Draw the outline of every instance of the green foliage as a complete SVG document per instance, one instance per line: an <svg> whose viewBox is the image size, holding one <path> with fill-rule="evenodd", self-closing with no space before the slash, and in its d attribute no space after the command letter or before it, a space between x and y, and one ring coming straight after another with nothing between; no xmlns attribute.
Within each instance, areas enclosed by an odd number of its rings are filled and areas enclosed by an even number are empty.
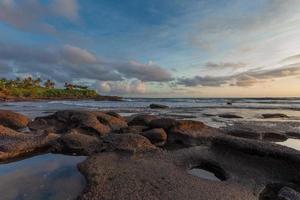
<svg viewBox="0 0 300 200"><path fill-rule="evenodd" d="M0 79L0 91L5 94L10 96L17 97L41 98L93 98L98 96L95 90L88 89L85 86L73 87L66 89L54 88L55 83L51 80L47 80L43 85L45 87L40 86L41 79L37 79L33 80L33 79L29 77L22 80L18 77L16 80L12 80Z"/></svg>

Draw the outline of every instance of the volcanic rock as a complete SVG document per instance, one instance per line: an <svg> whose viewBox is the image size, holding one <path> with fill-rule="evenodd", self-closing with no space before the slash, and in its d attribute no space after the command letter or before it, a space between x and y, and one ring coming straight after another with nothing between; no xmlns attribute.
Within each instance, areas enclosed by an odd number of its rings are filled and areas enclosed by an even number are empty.
<svg viewBox="0 0 300 200"><path fill-rule="evenodd" d="M150 107L152 109L168 109L169 107L169 106L158 104L150 104L149 108Z"/></svg>
<svg viewBox="0 0 300 200"><path fill-rule="evenodd" d="M140 135L134 134L110 134L106 136L103 139L104 142L107 143L108 147L111 151L117 150L122 151L133 153L140 152L144 152L156 150L156 147L146 138Z"/></svg>
<svg viewBox="0 0 300 200"><path fill-rule="evenodd" d="M21 114L17 113L7 110L0 110L0 125L2 125L16 130L27 127L27 125L29 121L29 119L25 116Z"/></svg>
<svg viewBox="0 0 300 200"><path fill-rule="evenodd" d="M165 131L163 130L165 129L159 128L154 128L156 129L151 129L140 134L142 135L150 140L152 144L154 144L158 146L160 146L164 145L167 139L167 135Z"/></svg>
<svg viewBox="0 0 300 200"><path fill-rule="evenodd" d="M95 153L101 152L105 150L105 146L102 141L102 140L94 136L86 135L78 133L76 130L71 130L70 132L60 137L53 145L52 151L58 153L70 154L83 155L91 155Z"/></svg>
<svg viewBox="0 0 300 200"><path fill-rule="evenodd" d="M132 119L128 124L130 126L149 126L150 122L153 120L158 119L158 117L153 115L138 115Z"/></svg>
<svg viewBox="0 0 300 200"><path fill-rule="evenodd" d="M8 159L11 159L32 153L33 153L46 150L50 147L52 142L58 138L58 136L54 134L47 134L49 133L39 134L25 133L17 132L13 130L6 127L4 127L0 125L0 138L1 136L0 145L0 161L4 161Z"/></svg>
<svg viewBox="0 0 300 200"><path fill-rule="evenodd" d="M197 121L187 120L178 120L176 124L169 129L167 133L168 137L168 143L171 144L182 144L188 146L192 146L204 144L208 142L212 139L217 136L223 135L223 133L219 130L215 128L210 127L201 122Z"/></svg>
<svg viewBox="0 0 300 200"><path fill-rule="evenodd" d="M256 199L251 191L238 184L230 182L226 183L220 182L214 182L198 178L188 174L185 167L180 165L176 164L174 156L158 152L154 153L149 153L141 155L130 156L118 153L105 153L93 156L89 158L78 166L80 170L84 175L88 181L88 185L84 192L79 198L80 200L103 199L116 200L129 199L133 200L144 199L161 199L184 200L188 199L203 200L215 199L230 200L252 200Z"/></svg>
<svg viewBox="0 0 300 200"><path fill-rule="evenodd" d="M121 119L105 113L97 111L77 111L67 110L65 111L59 111L54 114L49 116L36 118L33 122L29 124L29 128L33 130L43 129L44 130L52 131L56 133L65 133L76 128L78 132L81 130L83 134L99 135L101 136L113 131L117 131L122 128L127 127L127 123Z"/></svg>

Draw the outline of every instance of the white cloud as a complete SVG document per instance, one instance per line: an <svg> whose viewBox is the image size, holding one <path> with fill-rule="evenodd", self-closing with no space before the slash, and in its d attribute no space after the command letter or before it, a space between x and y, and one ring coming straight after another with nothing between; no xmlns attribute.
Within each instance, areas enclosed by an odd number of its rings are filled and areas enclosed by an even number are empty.
<svg viewBox="0 0 300 200"><path fill-rule="evenodd" d="M54 26L47 21L54 17L60 17L72 22L78 21L79 17L79 6L76 0L53 0L46 4L42 3L38 0L24 0L20 1L14 0L0 0L0 20L22 30L31 31L35 31L51 33L55 32L56 30Z"/></svg>
<svg viewBox="0 0 300 200"><path fill-rule="evenodd" d="M96 83L96 87L97 91L101 94L120 95L124 95L141 94L145 94L146 92L146 88L145 83L139 80L133 80L131 81L120 81L116 82L108 81L99 81Z"/></svg>
<svg viewBox="0 0 300 200"><path fill-rule="evenodd" d="M70 45L64 45L61 50L61 52L64 58L68 60L70 63L83 64L93 64L97 63L97 59L95 55L88 51L88 50L77 47Z"/></svg>

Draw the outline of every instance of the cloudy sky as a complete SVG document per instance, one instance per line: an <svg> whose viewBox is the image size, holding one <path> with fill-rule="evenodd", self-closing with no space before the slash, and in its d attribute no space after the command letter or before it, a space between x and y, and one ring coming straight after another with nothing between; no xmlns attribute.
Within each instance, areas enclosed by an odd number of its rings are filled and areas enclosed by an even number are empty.
<svg viewBox="0 0 300 200"><path fill-rule="evenodd" d="M66 81L88 85L96 89L102 94L132 96L163 97L256 97L279 96L300 96L300 0L294 0L142 0L4 0L0 0L0 76L8 78L29 76L54 79L58 86Z"/></svg>

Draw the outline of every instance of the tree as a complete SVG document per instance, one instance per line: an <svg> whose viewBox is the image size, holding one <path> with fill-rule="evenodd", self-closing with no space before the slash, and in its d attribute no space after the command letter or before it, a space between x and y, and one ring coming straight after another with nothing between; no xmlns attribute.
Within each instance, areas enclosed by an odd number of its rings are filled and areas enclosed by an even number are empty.
<svg viewBox="0 0 300 200"><path fill-rule="evenodd" d="M34 85L33 81L31 77L26 77L28 78L23 79L23 87L27 87L25 88L32 87Z"/></svg>
<svg viewBox="0 0 300 200"><path fill-rule="evenodd" d="M73 90L73 86L74 87L72 84L65 82L64 88L65 86L66 90Z"/></svg>
<svg viewBox="0 0 300 200"><path fill-rule="evenodd" d="M35 79L33 82L34 86L39 87L41 82L41 79L39 78Z"/></svg>
<svg viewBox="0 0 300 200"><path fill-rule="evenodd" d="M51 89L54 88L55 84L55 83L48 79L47 81L46 79L46 83L45 81L44 85L47 89Z"/></svg>

